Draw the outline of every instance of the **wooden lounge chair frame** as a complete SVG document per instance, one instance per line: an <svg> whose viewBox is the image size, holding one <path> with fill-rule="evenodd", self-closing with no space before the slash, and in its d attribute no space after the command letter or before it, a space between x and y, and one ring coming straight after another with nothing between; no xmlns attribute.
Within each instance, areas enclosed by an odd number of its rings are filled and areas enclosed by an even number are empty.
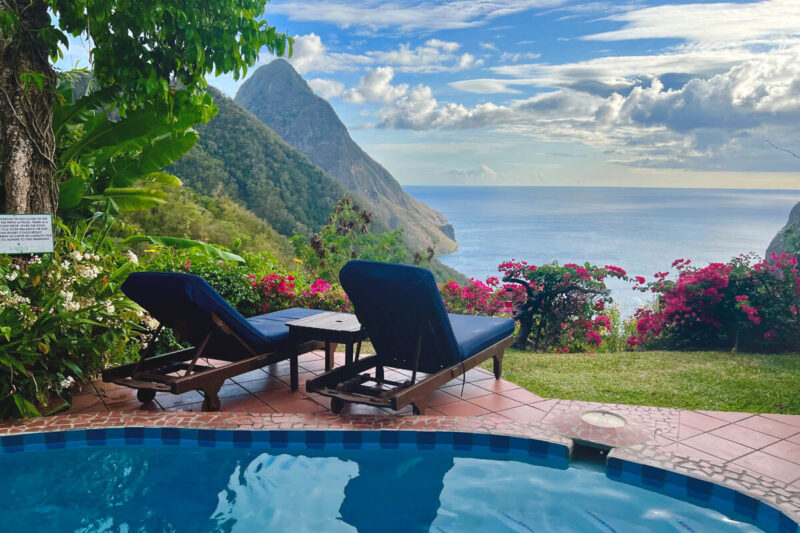
<svg viewBox="0 0 800 533"><path fill-rule="evenodd" d="M325 344L315 341L305 342L297 346L289 346L283 350L258 354L216 314L212 313L212 328L198 346L150 357L155 342L161 330L161 326L156 330L147 347L142 353L140 361L107 369L102 372L102 381L136 389L137 399L145 404L154 399L156 392L170 392L174 394L180 394L193 390L201 391L205 397L202 406L203 411L218 411L220 407L219 392L225 380L264 366L288 359L293 356L322 348ZM197 364L202 357L210 357L204 353L207 345L215 331L233 337L251 356L216 367ZM179 335L185 326L177 324L172 327Z"/></svg>
<svg viewBox="0 0 800 533"><path fill-rule="evenodd" d="M455 365L443 369L417 381L417 369L422 348L422 334L418 337L415 363L410 381L401 382L384 379L384 367L380 355L367 356L345 366L334 369L306 383L307 391L331 397L331 411L339 414L347 402L364 404L379 407L387 407L398 411L411 403L414 414L421 415L425 414L429 397L432 392L448 382L460 376L488 359L493 357L493 370L495 379L500 379L502 371L502 360L504 352L513 342L513 335L502 340ZM373 375L365 373L372 369L376 370Z"/></svg>

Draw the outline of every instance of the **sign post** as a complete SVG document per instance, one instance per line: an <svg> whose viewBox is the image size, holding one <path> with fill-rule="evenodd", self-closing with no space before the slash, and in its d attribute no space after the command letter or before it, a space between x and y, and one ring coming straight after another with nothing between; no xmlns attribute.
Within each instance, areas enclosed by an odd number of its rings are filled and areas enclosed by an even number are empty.
<svg viewBox="0 0 800 533"><path fill-rule="evenodd" d="M0 254L29 254L52 253L54 248L53 239L52 219L50 214L0 214Z"/></svg>

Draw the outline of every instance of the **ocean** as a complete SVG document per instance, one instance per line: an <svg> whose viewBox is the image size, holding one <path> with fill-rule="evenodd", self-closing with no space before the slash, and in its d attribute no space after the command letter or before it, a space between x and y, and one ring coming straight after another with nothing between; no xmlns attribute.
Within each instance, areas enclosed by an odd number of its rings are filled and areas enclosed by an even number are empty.
<svg viewBox="0 0 800 533"><path fill-rule="evenodd" d="M471 187L409 186L404 189L414 197L444 214L454 227L459 248L454 253L438 256L441 261L470 277L484 279L497 273L497 265L508 259L524 260L537 265L557 260L562 264L590 262L601 267L608 264L622 267L631 275L642 275L651 280L654 272L667 270L676 258L690 259L697 265L727 261L741 253L752 252L762 256L774 235L785 223L791 209L800 199L800 191L774 190L536 187ZM612 295L626 317L648 301L646 296L616 282L612 286Z"/></svg>

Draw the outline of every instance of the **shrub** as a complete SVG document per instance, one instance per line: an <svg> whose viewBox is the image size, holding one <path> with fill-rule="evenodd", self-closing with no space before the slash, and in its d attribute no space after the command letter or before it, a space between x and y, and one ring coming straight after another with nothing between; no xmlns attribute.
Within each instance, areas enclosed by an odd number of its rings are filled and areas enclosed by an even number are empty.
<svg viewBox="0 0 800 533"><path fill-rule="evenodd" d="M70 392L77 383L89 378L104 367L129 361L137 355L145 315L117 289L134 266L129 257L118 253L96 252L86 243L67 234L56 239L54 253L38 256L0 257L0 394L0 418L36 416L69 404L71 400Z"/></svg>
<svg viewBox="0 0 800 533"><path fill-rule="evenodd" d="M520 348L530 346L537 350L576 351L594 351L603 344L605 338L616 336L615 326L612 322L613 313L605 308L612 300L604 283L607 276L628 280L627 273L621 268L611 265L599 267L587 263L580 265L573 263L560 265L556 262L538 266L512 260L501 264L498 269L504 273L503 281L518 283L526 287L527 300L515 314L521 324L514 345Z"/></svg>
<svg viewBox="0 0 800 533"><path fill-rule="evenodd" d="M671 264L677 273L677 279L668 279L669 272L656 273L654 282L646 283L645 278L637 278L638 290L654 292L658 297L653 308L638 309L635 316L636 332L628 340L629 345L683 349L743 349L755 351L779 351L795 349L800 341L800 321L796 310L800 307L800 284L796 255L773 255L771 264L754 256L740 256L727 263L713 263L701 268L692 267L691 261L680 259Z"/></svg>
<svg viewBox="0 0 800 533"><path fill-rule="evenodd" d="M371 233L373 214L355 204L347 197L338 202L323 228L309 239L301 235L296 235L290 239L295 248L295 252L306 273L311 277L323 279L331 283L337 283L339 270L351 259L361 259L427 266L433 258L434 251L431 247L423 254L419 252L412 255L407 249L402 236L402 228L378 234Z"/></svg>

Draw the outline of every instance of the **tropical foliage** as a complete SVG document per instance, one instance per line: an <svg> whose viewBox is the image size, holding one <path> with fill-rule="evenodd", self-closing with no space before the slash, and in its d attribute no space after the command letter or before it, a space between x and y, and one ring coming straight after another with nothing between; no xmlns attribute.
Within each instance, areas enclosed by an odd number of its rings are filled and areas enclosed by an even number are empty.
<svg viewBox="0 0 800 533"><path fill-rule="evenodd" d="M654 307L639 309L636 314L636 331L628 341L631 346L663 347L686 349L715 349L763 351L778 351L795 350L800 342L800 318L797 311L800 306L800 277L798 273L798 261L796 255L774 254L769 262L753 256L740 256L727 263L713 263L701 268L694 267L689 260L679 259L672 264L678 279L669 278L669 272L656 273L654 281L647 283L645 278L636 278L639 290L654 293L657 297Z"/></svg>
<svg viewBox="0 0 800 533"><path fill-rule="evenodd" d="M351 259L362 259L428 266L433 257L433 249L429 248L424 255L419 252L412 255L408 250L402 238L402 229L375 234L370 231L374 215L353 202L350 198L345 197L337 203L323 228L308 239L301 235L293 236L291 241L295 247L297 257L305 270L312 276L321 278L332 283L338 282L338 272Z"/></svg>
<svg viewBox="0 0 800 533"><path fill-rule="evenodd" d="M137 353L146 316L140 308L124 297L118 288L135 266L128 255L117 252L84 235L86 224L79 224L75 233L61 223L54 253L13 259L0 255L0 419L12 416L34 416L57 409L70 399L71 392L76 385L109 364L128 360Z"/></svg>

